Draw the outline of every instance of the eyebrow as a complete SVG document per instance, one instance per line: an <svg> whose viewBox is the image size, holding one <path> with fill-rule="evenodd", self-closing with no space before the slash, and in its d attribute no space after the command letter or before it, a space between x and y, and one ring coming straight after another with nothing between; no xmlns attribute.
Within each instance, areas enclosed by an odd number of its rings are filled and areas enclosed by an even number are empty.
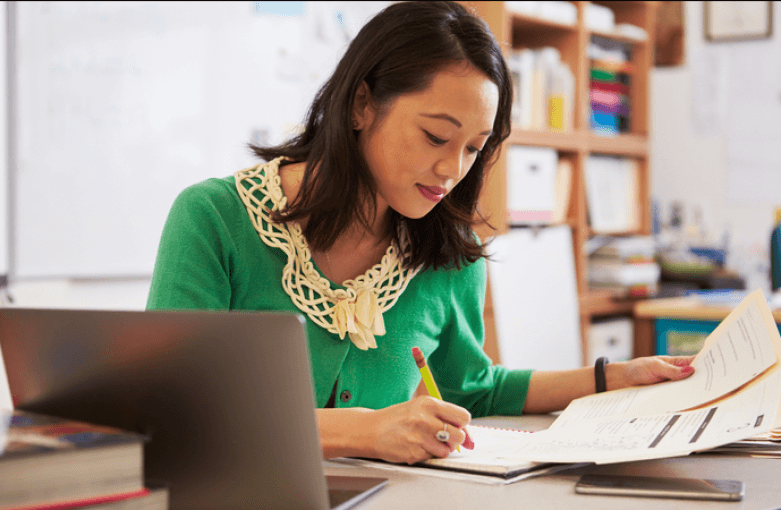
<svg viewBox="0 0 781 510"><path fill-rule="evenodd" d="M444 113L440 114L419 114L424 117L436 119L445 120L450 122L459 128L463 126L457 119L447 114ZM492 130L488 130L480 133L480 135L488 135L492 134Z"/></svg>

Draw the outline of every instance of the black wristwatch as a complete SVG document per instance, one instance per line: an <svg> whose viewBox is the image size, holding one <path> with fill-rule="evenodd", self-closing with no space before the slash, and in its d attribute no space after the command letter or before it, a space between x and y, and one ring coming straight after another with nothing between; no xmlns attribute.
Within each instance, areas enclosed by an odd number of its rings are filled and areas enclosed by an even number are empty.
<svg viewBox="0 0 781 510"><path fill-rule="evenodd" d="M605 371L605 365L608 364L608 359L605 357L601 357L596 360L595 365L595 383L596 393L604 392L607 390L606 386Z"/></svg>

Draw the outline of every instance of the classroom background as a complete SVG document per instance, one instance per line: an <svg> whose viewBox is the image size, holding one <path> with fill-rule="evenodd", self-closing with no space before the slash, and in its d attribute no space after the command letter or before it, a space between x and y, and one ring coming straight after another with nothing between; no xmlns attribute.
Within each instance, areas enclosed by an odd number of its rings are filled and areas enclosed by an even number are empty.
<svg viewBox="0 0 781 510"><path fill-rule="evenodd" d="M0 68L6 71L2 87L0 167L0 274L4 274L3 306L143 310L159 237L170 204L182 189L208 177L222 177L256 163L245 147L246 142L279 142L297 130L313 96L361 25L389 2L0 2L0 21L6 30L0 45ZM658 2L678 5L680 29L661 36L680 40L679 59L649 67L646 90L648 210L639 214L653 240L654 256L663 252L690 267L711 264L703 256L715 254L726 288L772 291L770 239L781 209L781 117L781 2L720 2L753 5L743 16L768 11L771 31L758 37L718 39L705 21L710 2ZM503 358L539 368L564 368L584 363L576 272L583 270L572 257L571 225L556 222L552 216L519 216L513 220L515 241L500 240L494 249L510 254L493 268L491 305L497 316L496 333L504 344ZM545 366L549 351L514 351L506 338L520 327L531 337L551 324L558 326L566 365ZM568 13L591 2L503 2L504 13L513 9L535 33L548 34L529 19L563 16L549 25L564 32ZM534 324L501 322L502 311L533 303L547 307ZM552 278L502 289L494 276L504 271L508 283L530 276L522 267L534 267ZM562 257L541 257L516 248L542 240ZM571 95L573 77L559 66L554 86ZM698 286L685 281L676 286L655 286L647 298ZM593 2L595 23L611 2ZM617 26L630 8L612 8ZM538 62L557 60L555 53L544 51ZM566 114L550 126L568 129ZM589 204L590 219L597 222L599 211ZM547 274L538 264L555 264ZM620 44L637 35L617 37ZM741 16L739 9L722 16ZM596 229L588 235L599 242Z"/></svg>

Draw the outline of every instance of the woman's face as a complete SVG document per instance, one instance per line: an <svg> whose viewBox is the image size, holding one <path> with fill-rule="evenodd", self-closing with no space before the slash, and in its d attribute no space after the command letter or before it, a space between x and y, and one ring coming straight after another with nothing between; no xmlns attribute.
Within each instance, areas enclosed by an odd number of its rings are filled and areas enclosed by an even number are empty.
<svg viewBox="0 0 781 510"><path fill-rule="evenodd" d="M354 117L358 122L359 144L377 186L377 204L379 213L385 213L389 207L405 217L416 219L425 216L465 177L491 133L498 106L499 88L486 76L470 64L458 64L437 73L426 90L400 96L378 117L370 101L362 101L362 93L358 93ZM362 88L364 96L369 91L365 84Z"/></svg>

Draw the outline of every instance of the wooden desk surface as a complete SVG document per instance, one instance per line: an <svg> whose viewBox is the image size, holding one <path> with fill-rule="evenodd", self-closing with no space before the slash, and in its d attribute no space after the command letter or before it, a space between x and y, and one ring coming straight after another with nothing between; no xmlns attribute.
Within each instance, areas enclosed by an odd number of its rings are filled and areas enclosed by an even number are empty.
<svg viewBox="0 0 781 510"><path fill-rule="evenodd" d="M664 298L641 301L635 304L634 313L636 318L644 319L671 318L695 320L706 320L721 321L730 313L734 306L729 304L708 302L695 296ZM776 322L781 324L781 309L773 309L772 313Z"/></svg>
<svg viewBox="0 0 781 510"><path fill-rule="evenodd" d="M505 486L495 486L392 471L370 467L344 467L325 461L326 474L387 477L391 481L386 488L359 504L355 510L404 510L509 509L516 510L521 508L599 510L607 509L674 510L765 510L781 508L781 494L778 490L778 476L779 460L728 456L716 454L694 454L683 457L578 468L547 476L521 481ZM628 474L644 476L677 476L682 477L742 480L746 486L746 496L742 502L691 501L684 500L613 496L580 495L574 492L574 486L580 475L585 473ZM532 430L545 429L552 421L552 417L523 416L522 417L482 418L474 421L485 425L511 427Z"/></svg>

